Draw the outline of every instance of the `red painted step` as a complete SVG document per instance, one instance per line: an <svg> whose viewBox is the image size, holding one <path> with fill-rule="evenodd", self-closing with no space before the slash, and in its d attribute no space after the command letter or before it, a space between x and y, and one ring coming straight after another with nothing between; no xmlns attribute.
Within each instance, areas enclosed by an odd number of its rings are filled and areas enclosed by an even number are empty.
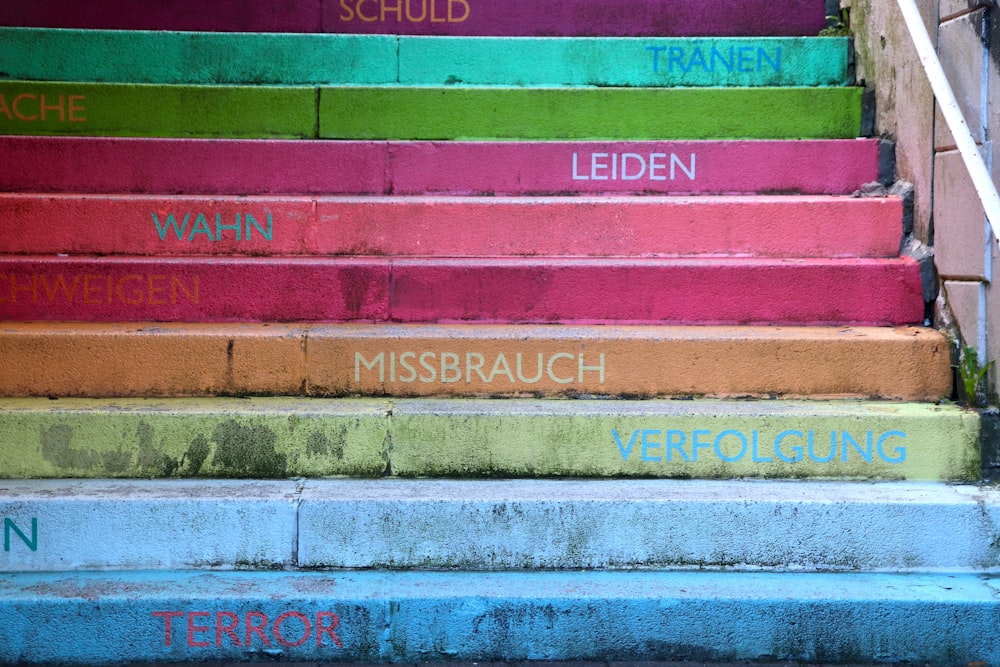
<svg viewBox="0 0 1000 667"><path fill-rule="evenodd" d="M920 321L924 315L918 264L910 259L505 259L347 258L331 259L189 258L102 258L0 257L0 320L181 321L337 321L352 320L413 322L458 321L507 322L552 322L828 324L906 324Z"/></svg>
<svg viewBox="0 0 1000 667"><path fill-rule="evenodd" d="M748 194L763 193L844 194L878 178L878 140L593 142L421 142L255 140L0 136L0 192L41 192L252 195L259 194L393 195L696 194Z"/></svg>
<svg viewBox="0 0 1000 667"><path fill-rule="evenodd" d="M898 198L854 198L842 196L564 197L239 197L0 194L0 252L21 254L258 255L553 256L630 256L731 255L786 257L891 257L898 253L903 208Z"/></svg>

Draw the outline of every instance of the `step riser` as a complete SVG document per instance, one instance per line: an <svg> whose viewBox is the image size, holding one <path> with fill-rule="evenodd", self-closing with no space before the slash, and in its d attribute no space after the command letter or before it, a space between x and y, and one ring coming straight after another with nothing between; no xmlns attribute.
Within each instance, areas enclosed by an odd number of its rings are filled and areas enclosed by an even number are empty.
<svg viewBox="0 0 1000 667"><path fill-rule="evenodd" d="M602 139L609 140L849 138L860 133L862 89L858 88L608 88L534 89L345 87L320 89L319 114L319 137L334 139L384 139L417 140L469 139L502 140L508 139L565 140Z"/></svg>
<svg viewBox="0 0 1000 667"><path fill-rule="evenodd" d="M979 471L978 424L975 416L954 408L908 404L767 403L655 401L496 402L485 399L380 402L374 400L311 404L293 399L199 402L190 400L145 404L5 399L0 428L14 455L0 470L4 477L152 477L193 476L281 478L340 475L369 476L543 476L725 478L741 477L868 478L926 480L974 480Z"/></svg>
<svg viewBox="0 0 1000 667"><path fill-rule="evenodd" d="M515 255L530 256L613 256L736 255L783 257L889 257L898 254L903 205L898 198L740 197L668 198L407 198L298 198L89 196L0 194L0 218L10 226L0 239L0 249L7 253L123 254L144 255L412 255L454 257Z"/></svg>
<svg viewBox="0 0 1000 667"><path fill-rule="evenodd" d="M880 397L932 402L951 395L950 346L940 334L926 329L882 329L671 328L427 326L337 326L226 325L4 324L0 345L3 358L18 361L0 368L0 394L11 396L181 396L221 394L338 396L343 395L556 395L667 396L671 395ZM427 353L430 365L441 364L447 351L469 366L483 357L485 381L470 371L466 382L445 382L422 367L417 381L407 383L402 355ZM584 355L585 366L598 365L604 354L604 379L594 372L573 375L570 361ZM538 354L554 371L536 379ZM516 355L521 354L523 382L516 374ZM761 373L759 359L769 359L767 373ZM513 382L504 371L504 361L514 374Z"/></svg>
<svg viewBox="0 0 1000 667"><path fill-rule="evenodd" d="M338 85L403 84L464 85L741 86L832 86L848 84L847 39L767 38L739 39L675 39L427 38L378 35L304 35L37 30L0 28L0 61L5 63L5 79L174 84L329 84ZM124 61L106 57L115 51L142 54L142 58ZM45 60L31 56L45 52Z"/></svg>
<svg viewBox="0 0 1000 667"><path fill-rule="evenodd" d="M861 88L463 88L401 87L209 86L1 81L0 133L12 135L65 135L94 136L371 139L747 139L850 138L858 135L861 119Z"/></svg>
<svg viewBox="0 0 1000 667"><path fill-rule="evenodd" d="M103 3L98 7L83 7L71 0L39 0L26 6L5 7L0 20L1 25L67 28L89 28L258 32L322 32L463 35L619 35L674 36L691 35L816 35L825 25L822 3L794 0L790 2L747 2L743 0L726 0L709 8L698 0L673 1L668 8L656 0L631 1L628 12L616 11L600 0L545 0L509 0L502 6L475 0L443 0L367 3L359 7L359 0L315 0L278 5L264 0L199 2L178 13L172 6L154 7L118 0Z"/></svg>
<svg viewBox="0 0 1000 667"><path fill-rule="evenodd" d="M743 324L907 324L920 322L924 315L918 264L908 259L815 259L811 260L749 259L563 259L293 258L269 259L247 258L62 258L9 256L0 258L0 319L17 320L146 321L327 321L604 323Z"/></svg>
<svg viewBox="0 0 1000 667"><path fill-rule="evenodd" d="M723 194L767 192L821 194L849 194L867 182L879 180L879 142L871 140L698 142L639 142L599 143L576 142L424 143L136 139L0 136L0 153L9 157L0 163L0 188L10 191L105 193L302 194L497 195L601 193ZM641 179L611 180L611 166L626 153L640 156L646 166ZM268 163L269 170L255 168Z"/></svg>
<svg viewBox="0 0 1000 667"><path fill-rule="evenodd" d="M288 661L380 663L458 660L752 660L767 659L861 663L885 661L948 664L1000 660L993 632L1000 621L995 582L971 576L729 573L350 573L341 574L237 573L190 574L176 573L15 575L0 585L0 660L13 663L111 664L121 662L174 662L247 659L262 653Z"/></svg>
<svg viewBox="0 0 1000 667"><path fill-rule="evenodd" d="M810 484L682 481L578 482L517 481L441 482L418 481L194 482L175 480L168 482L0 482L0 515L8 525L0 571L46 572L86 569L399 568L480 570L650 568L795 569L805 571L861 571L980 570L1000 567L992 541L1000 531L1000 497L986 489L899 483L866 485L820 482Z"/></svg>

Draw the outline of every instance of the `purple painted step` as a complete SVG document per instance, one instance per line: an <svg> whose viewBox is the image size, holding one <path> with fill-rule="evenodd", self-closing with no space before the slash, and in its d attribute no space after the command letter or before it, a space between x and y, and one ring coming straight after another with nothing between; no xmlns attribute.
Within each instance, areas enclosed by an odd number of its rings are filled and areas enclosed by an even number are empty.
<svg viewBox="0 0 1000 667"><path fill-rule="evenodd" d="M0 320L179 321L334 321L355 320L411 322L489 322L795 324L904 324L920 321L924 315L918 264L911 259L563 259L555 258L517 259L339 258L335 259L107 258L0 257Z"/></svg>
<svg viewBox="0 0 1000 667"><path fill-rule="evenodd" d="M258 32L318 32L462 35L587 36L655 36L816 35L825 25L823 0L717 0L711 3L700 0L366 0L186 0L104 0L100 2L80 0L5 0L0 6L0 25L45 27Z"/></svg>
<svg viewBox="0 0 1000 667"><path fill-rule="evenodd" d="M878 178L879 141L871 140L609 142L412 142L237 140L0 136L0 191L41 192L252 195L257 194L450 194L454 195L629 194L744 194L765 193L844 194Z"/></svg>

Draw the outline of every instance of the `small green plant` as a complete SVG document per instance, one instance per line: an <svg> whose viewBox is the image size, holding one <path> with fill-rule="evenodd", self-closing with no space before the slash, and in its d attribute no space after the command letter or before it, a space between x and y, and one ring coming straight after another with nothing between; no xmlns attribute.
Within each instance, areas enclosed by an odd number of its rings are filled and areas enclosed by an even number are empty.
<svg viewBox="0 0 1000 667"><path fill-rule="evenodd" d="M819 32L819 36L826 37L841 37L850 36L849 19L849 8L842 9L839 16L826 16L828 26Z"/></svg>
<svg viewBox="0 0 1000 667"><path fill-rule="evenodd" d="M960 362L958 368L959 375L962 382L966 401L970 407L980 406L980 387L994 363L993 359L980 367L977 353L975 348L966 345L962 350Z"/></svg>

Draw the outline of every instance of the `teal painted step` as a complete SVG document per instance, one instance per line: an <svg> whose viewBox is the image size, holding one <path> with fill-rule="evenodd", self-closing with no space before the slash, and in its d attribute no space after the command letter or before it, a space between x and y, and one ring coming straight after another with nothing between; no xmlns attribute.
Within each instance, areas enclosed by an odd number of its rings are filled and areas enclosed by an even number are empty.
<svg viewBox="0 0 1000 667"><path fill-rule="evenodd" d="M405 477L576 477L691 478L776 477L971 481L980 477L979 417L954 406L913 403L834 401L681 401L422 399L395 400L262 398L258 399L170 399L166 400L4 399L0 404L0 439L7 455L0 459L0 478L83 477L209 477L272 478L343 475L379 477L389 474Z"/></svg>
<svg viewBox="0 0 1000 667"><path fill-rule="evenodd" d="M725 573L713 572L555 572L551 573L411 572L199 572L150 572L14 574L0 578L0 663L106 665L134 662L176 662L278 660L291 662L422 663L430 661L611 660L749 660L963 665L1000 663L996 628L1000 626L1000 583L992 577L966 574Z"/></svg>
<svg viewBox="0 0 1000 667"><path fill-rule="evenodd" d="M855 138L861 130L861 88L517 88L377 87L324 87L320 89L320 137L333 139L466 140L538 139L543 140L576 139L610 140Z"/></svg>
<svg viewBox="0 0 1000 667"><path fill-rule="evenodd" d="M169 32L0 28L0 61L5 79L183 84L425 84L541 86L554 85L645 86L827 86L848 84L848 38L605 38L401 37L386 35L351 35ZM119 53L135 54L127 59L118 58Z"/></svg>
<svg viewBox="0 0 1000 667"><path fill-rule="evenodd" d="M657 480L511 480L336 480L263 481L125 480L33 480L0 482L0 522L4 529L4 547L0 554L0 572L31 571L153 569L280 569L351 568L502 570L543 569L715 568L736 570L857 571L987 571L1000 567L995 541L1000 534L1000 493L996 489L931 483L889 483Z"/></svg>

